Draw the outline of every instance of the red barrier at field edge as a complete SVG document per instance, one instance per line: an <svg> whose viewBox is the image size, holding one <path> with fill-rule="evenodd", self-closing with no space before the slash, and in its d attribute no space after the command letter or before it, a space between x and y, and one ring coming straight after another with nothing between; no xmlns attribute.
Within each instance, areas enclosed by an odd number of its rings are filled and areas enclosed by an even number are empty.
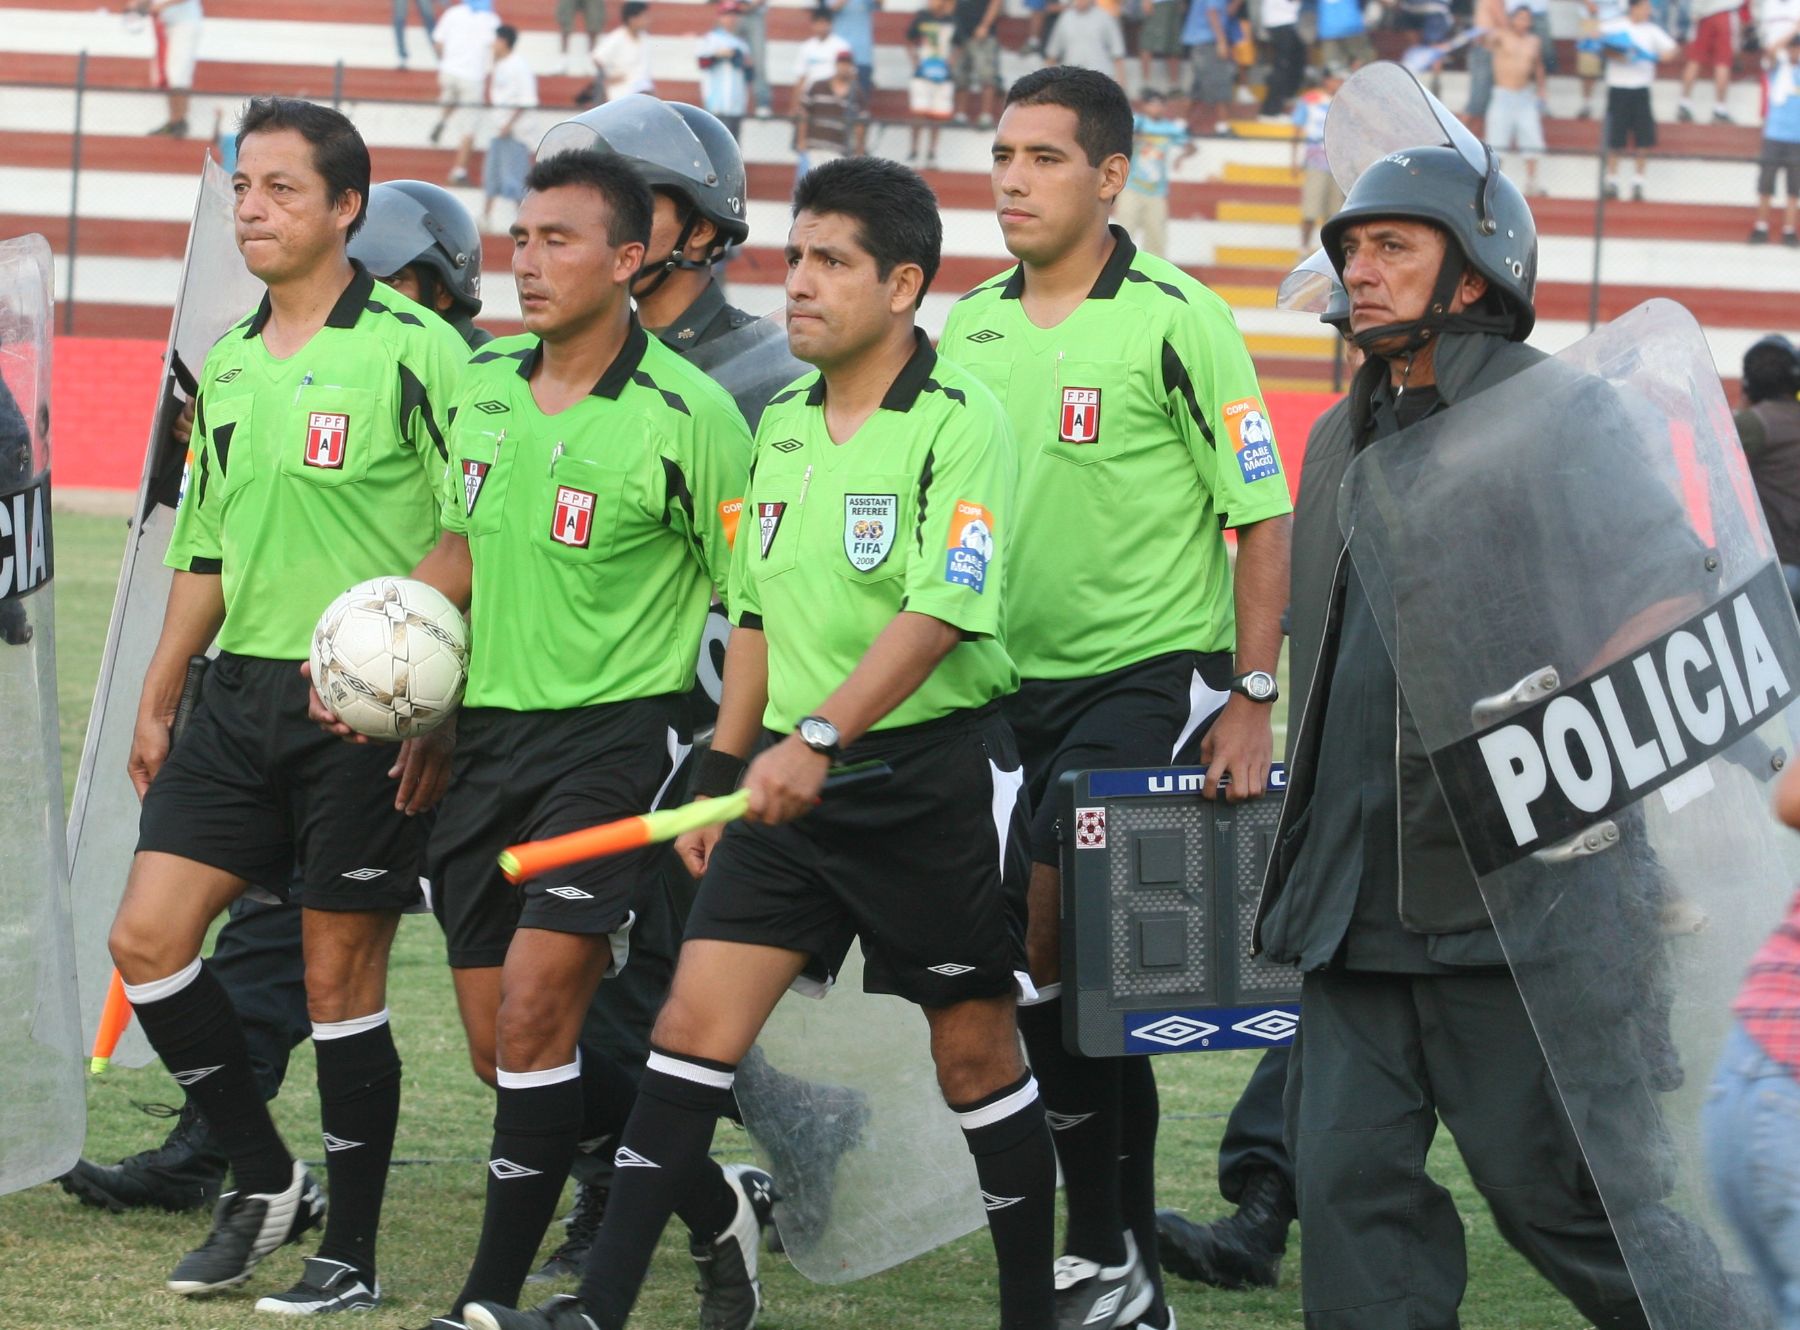
<svg viewBox="0 0 1800 1330"><path fill-rule="evenodd" d="M58 337L55 342L53 369L53 417L54 479L57 487L134 491L139 483L150 417L161 381L162 344L146 340ZM1331 393L1272 393L1266 400L1291 488L1297 485L1306 436L1315 418L1336 399Z"/></svg>

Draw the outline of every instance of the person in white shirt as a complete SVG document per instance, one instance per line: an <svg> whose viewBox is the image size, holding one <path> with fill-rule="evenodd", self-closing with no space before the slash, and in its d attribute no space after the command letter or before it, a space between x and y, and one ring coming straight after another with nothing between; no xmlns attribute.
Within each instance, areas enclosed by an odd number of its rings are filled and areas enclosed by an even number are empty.
<svg viewBox="0 0 1800 1330"><path fill-rule="evenodd" d="M1045 48L1045 59L1052 65L1071 65L1087 68L1113 77L1122 87L1127 86L1125 59L1126 48L1119 20L1090 0L1072 0L1053 29Z"/></svg>
<svg viewBox="0 0 1800 1330"><path fill-rule="evenodd" d="M442 114L430 133L430 143L438 144L453 116L459 119L465 141L474 128L468 123L473 112L461 108L477 108L484 104L487 80L492 67L495 38L501 23L493 8L493 0L462 0L442 13L430 34L439 59L438 76Z"/></svg>
<svg viewBox="0 0 1800 1330"><path fill-rule="evenodd" d="M132 12L149 15L152 22L155 42L152 57L152 84L166 94L169 118L167 122L148 133L179 138L186 136L188 129L187 115L203 15L200 0L134 0L128 7Z"/></svg>
<svg viewBox="0 0 1800 1330"><path fill-rule="evenodd" d="M1634 145L1637 174L1630 193L1634 200L1643 200L1646 153L1657 145L1656 126L1651 107L1651 90L1658 64L1678 52L1678 43L1665 31L1650 20L1651 0L1632 0L1625 26L1606 40L1608 103L1607 198L1619 198L1625 184L1617 169L1625 148Z"/></svg>
<svg viewBox="0 0 1800 1330"><path fill-rule="evenodd" d="M1307 49L1299 28L1301 0L1262 0L1261 20L1266 32L1271 61L1266 86L1265 96L1260 113L1265 120L1285 123L1287 107L1299 90L1305 74Z"/></svg>
<svg viewBox="0 0 1800 1330"><path fill-rule="evenodd" d="M819 81L828 81L834 77L838 59L845 53L850 53L854 63L854 55L848 43L833 31L834 16L831 8L821 5L811 12L811 35L801 43L796 61L795 88L796 104L804 95L806 90Z"/></svg>
<svg viewBox="0 0 1800 1330"><path fill-rule="evenodd" d="M592 56L602 101L610 102L633 93L654 94L649 47L646 36L649 23L649 5L641 0L630 0L622 8L620 25L609 32L595 45Z"/></svg>
<svg viewBox="0 0 1800 1330"><path fill-rule="evenodd" d="M738 33L741 9L740 0L721 0L717 8L714 28L700 38L696 54L701 73L702 102L704 109L720 120L735 140L739 138L742 120L747 110L749 91L748 73L751 59L750 47Z"/></svg>
<svg viewBox="0 0 1800 1330"><path fill-rule="evenodd" d="M494 66L490 81L489 100L492 107L483 166L483 229L490 227L492 207L497 198L506 198L516 203L523 197L523 181L531 165L531 136L523 132L522 121L539 104L536 76L526 58L517 50L518 31L509 25L501 25L496 37Z"/></svg>

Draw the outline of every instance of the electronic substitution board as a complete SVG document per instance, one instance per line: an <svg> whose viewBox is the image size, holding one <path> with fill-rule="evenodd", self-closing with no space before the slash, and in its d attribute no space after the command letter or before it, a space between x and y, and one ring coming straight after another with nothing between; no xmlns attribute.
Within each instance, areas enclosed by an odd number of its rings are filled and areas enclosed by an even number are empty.
<svg viewBox="0 0 1800 1330"><path fill-rule="evenodd" d="M1286 774L1279 764L1271 772L1267 795L1238 803L1201 797L1205 768L1192 766L1073 772L1061 781L1064 1040L1070 1049L1090 1057L1272 1047L1290 1043L1299 1021L1300 972L1251 956L1251 938L1264 871L1271 856Z"/></svg>

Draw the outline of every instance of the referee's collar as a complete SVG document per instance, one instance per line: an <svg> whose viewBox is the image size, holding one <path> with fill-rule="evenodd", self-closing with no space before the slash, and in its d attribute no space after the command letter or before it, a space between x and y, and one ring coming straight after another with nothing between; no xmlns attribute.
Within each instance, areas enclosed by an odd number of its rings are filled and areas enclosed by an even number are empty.
<svg viewBox="0 0 1800 1330"><path fill-rule="evenodd" d="M639 369L648 344L648 336L641 326L634 310L630 315L627 335L614 360L590 390L588 395L616 400L625 386ZM543 344L540 338L520 360L517 374L522 379L529 380L542 357Z"/></svg>
<svg viewBox="0 0 1800 1330"><path fill-rule="evenodd" d="M1109 224L1109 231L1115 241L1115 247L1088 294L1087 299L1109 300L1116 297L1136 256L1137 251L1128 231L1115 224ZM1001 299L1019 300L1024 292L1024 266L1022 262L1015 269L1001 290Z"/></svg>
<svg viewBox="0 0 1800 1330"><path fill-rule="evenodd" d="M912 408L921 392L932 386L931 374L938 356L925 332L914 326L915 350L893 381L879 405L879 409L906 413ZM825 377L821 372L808 390L806 401L808 406L823 406L826 399Z"/></svg>
<svg viewBox="0 0 1800 1330"><path fill-rule="evenodd" d="M360 261L351 258L353 276L326 318L324 327L350 329L355 327L373 293L375 280ZM260 335L272 315L271 299L266 289L264 296L252 318L244 335L245 339L252 339Z"/></svg>

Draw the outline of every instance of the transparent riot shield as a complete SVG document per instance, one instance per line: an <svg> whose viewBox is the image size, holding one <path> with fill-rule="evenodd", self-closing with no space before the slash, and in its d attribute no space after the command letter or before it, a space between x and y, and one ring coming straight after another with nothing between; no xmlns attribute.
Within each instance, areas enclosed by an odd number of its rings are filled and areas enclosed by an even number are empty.
<svg viewBox="0 0 1800 1330"><path fill-rule="evenodd" d="M163 564L184 474L185 450L175 439L171 428L196 390L195 380L214 341L254 308L263 288L247 270L235 245L232 189L223 171L209 159L201 177L183 273L164 359L165 372L153 419L69 818L69 872L76 927L77 968L85 1033L90 1041L98 1022L112 967L105 942L136 844L139 800L125 772L141 684L159 633L172 574ZM154 1056L134 1022L127 1030L112 1060L123 1067L142 1066Z"/></svg>
<svg viewBox="0 0 1800 1330"><path fill-rule="evenodd" d="M1684 308L1656 299L1561 353L1394 436L1371 443L1345 475L1338 516L1397 670L1403 693L1647 1313L1656 1330L1748 1330L1771 1323L1755 1287L1730 1272L1736 1258L1709 1205L1702 1169L1698 1116L1749 957L1777 921L1800 868L1800 838L1772 822L1771 783L1794 750L1800 634L1705 339Z"/></svg>
<svg viewBox="0 0 1800 1330"><path fill-rule="evenodd" d="M696 348L689 356L690 361L730 392L753 431L757 428L764 407L777 392L814 368L796 359L788 349L784 321L780 314L772 314Z"/></svg>
<svg viewBox="0 0 1800 1330"><path fill-rule="evenodd" d="M50 475L52 257L44 238L32 235L0 243L0 716L0 839L6 863L0 874L0 1085L0 1194L59 1176L79 1158L86 1122L81 1036L64 851L63 796L56 685Z"/></svg>
<svg viewBox="0 0 1800 1330"><path fill-rule="evenodd" d="M734 1092L758 1158L777 1180L776 1223L785 1251L800 1273L817 1283L842 1283L872 1275L961 1237L986 1223L976 1174L959 1125L938 1091L923 1013L901 998L863 993L861 952L854 947L831 991L822 1001L795 991L784 996L761 1034L757 1052L740 1067ZM775 1077L750 1066L755 1059L786 1074Z"/></svg>

